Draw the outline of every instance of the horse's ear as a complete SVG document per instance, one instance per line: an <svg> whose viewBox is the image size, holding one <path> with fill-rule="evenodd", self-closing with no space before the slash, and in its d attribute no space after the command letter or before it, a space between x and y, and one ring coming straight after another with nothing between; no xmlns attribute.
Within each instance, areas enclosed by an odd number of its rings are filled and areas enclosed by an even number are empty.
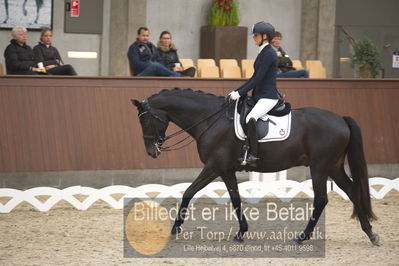
<svg viewBox="0 0 399 266"><path fill-rule="evenodd" d="M141 103L137 100L135 99L131 99L132 104L136 106L137 107L141 107Z"/></svg>

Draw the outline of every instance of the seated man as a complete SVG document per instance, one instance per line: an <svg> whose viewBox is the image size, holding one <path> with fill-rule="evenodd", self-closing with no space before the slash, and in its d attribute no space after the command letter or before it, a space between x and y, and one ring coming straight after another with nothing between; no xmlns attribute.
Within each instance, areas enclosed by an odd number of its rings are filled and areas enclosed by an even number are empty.
<svg viewBox="0 0 399 266"><path fill-rule="evenodd" d="M273 48L276 52L278 56L278 64L277 77L286 78L308 78L309 76L308 72L304 69L298 70L295 69L291 60L284 50L281 48L282 34L276 30L275 35L275 36L272 41L272 46Z"/></svg>
<svg viewBox="0 0 399 266"><path fill-rule="evenodd" d="M156 46L149 41L149 32L148 28L144 27L139 27L137 34L138 34L137 39L129 48L128 53L128 57L131 69L134 75L141 76L173 76L178 77L182 74L170 70L160 63L161 59L158 53Z"/></svg>
<svg viewBox="0 0 399 266"><path fill-rule="evenodd" d="M27 75L38 75L42 70L37 67L37 61L33 51L31 47L26 44L27 38L27 31L25 27L19 26L15 26L12 30L12 39L9 44L6 48L4 53L6 69L8 74Z"/></svg>

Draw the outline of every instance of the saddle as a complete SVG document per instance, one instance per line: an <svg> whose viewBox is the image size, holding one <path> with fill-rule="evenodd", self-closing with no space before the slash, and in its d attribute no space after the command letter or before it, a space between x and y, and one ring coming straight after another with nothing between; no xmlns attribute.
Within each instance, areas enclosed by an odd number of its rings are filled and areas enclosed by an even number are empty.
<svg viewBox="0 0 399 266"><path fill-rule="evenodd" d="M263 139L269 132L269 126L271 122L275 127L276 126L275 122L269 118L269 116L282 117L288 115L291 111L291 107L290 103L284 101L283 97L280 97L275 107L267 113L267 115L257 120L256 127L257 131L258 139ZM251 96L246 96L245 98L241 98L237 105L237 111L240 116L240 124L246 134L247 128L245 121L247 116L255 105L257 101Z"/></svg>

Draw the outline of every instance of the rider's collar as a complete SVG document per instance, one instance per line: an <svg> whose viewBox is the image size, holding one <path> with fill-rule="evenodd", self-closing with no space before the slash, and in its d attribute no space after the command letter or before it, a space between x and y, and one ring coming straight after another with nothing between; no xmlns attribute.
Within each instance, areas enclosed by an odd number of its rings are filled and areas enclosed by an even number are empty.
<svg viewBox="0 0 399 266"><path fill-rule="evenodd" d="M257 53L260 53L263 49L265 47L270 44L267 42L266 42L259 47L259 52Z"/></svg>

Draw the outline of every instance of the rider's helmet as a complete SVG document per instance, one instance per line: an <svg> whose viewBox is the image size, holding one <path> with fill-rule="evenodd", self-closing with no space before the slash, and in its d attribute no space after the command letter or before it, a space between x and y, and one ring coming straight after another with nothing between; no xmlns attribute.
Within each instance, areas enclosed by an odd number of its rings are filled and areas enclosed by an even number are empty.
<svg viewBox="0 0 399 266"><path fill-rule="evenodd" d="M270 43L273 38L274 38L275 34L275 30L273 26L269 23L262 21L253 25L251 31L252 34L261 34L263 39L263 34L267 34L268 40Z"/></svg>

